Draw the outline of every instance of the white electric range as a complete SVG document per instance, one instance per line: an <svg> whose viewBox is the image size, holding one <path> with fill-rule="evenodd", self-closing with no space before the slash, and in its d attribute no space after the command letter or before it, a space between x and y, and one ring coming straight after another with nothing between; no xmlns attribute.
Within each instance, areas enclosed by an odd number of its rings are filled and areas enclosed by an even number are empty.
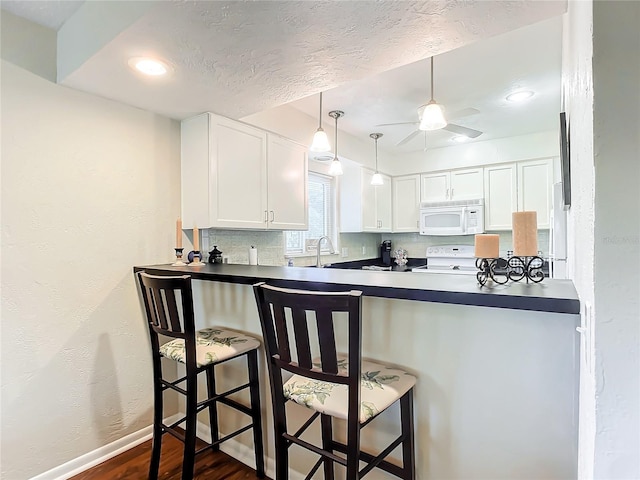
<svg viewBox="0 0 640 480"><path fill-rule="evenodd" d="M426 251L427 265L413 268L411 272L436 274L441 273L464 275L474 275L478 272L475 263L475 247L472 245L441 245L441 246L429 246Z"/></svg>

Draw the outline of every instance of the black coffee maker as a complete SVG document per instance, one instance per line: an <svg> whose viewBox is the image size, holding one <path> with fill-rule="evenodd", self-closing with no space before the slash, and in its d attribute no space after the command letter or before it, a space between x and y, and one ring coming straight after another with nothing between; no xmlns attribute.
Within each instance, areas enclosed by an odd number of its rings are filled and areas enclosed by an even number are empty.
<svg viewBox="0 0 640 480"><path fill-rule="evenodd" d="M382 261L383 265L390 265L392 264L391 255L391 251L392 249L390 240L385 240L381 243L380 248L380 254Z"/></svg>

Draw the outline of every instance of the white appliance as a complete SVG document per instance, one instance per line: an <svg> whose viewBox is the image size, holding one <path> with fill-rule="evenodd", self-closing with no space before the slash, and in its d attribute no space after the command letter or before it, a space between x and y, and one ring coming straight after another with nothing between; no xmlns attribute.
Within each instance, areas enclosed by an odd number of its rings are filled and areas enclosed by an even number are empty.
<svg viewBox="0 0 640 480"><path fill-rule="evenodd" d="M420 210L420 235L472 235L484 232L484 199L476 199L474 200L421 203Z"/></svg>
<svg viewBox="0 0 640 480"><path fill-rule="evenodd" d="M552 190L552 210L550 214L549 247L549 274L550 278L563 279L567 278L567 243L566 239L567 221L567 216L563 200L563 184L560 182L554 184Z"/></svg>
<svg viewBox="0 0 640 480"><path fill-rule="evenodd" d="M475 247L472 245L444 245L440 246L429 246L426 251L427 265L413 268L411 272L436 274L441 273L464 275L475 275L478 271L475 265Z"/></svg>

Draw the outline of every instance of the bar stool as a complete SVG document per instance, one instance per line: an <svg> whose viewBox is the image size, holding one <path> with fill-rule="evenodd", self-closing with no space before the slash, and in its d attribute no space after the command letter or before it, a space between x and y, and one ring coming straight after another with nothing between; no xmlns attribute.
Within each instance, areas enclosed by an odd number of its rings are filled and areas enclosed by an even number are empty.
<svg viewBox="0 0 640 480"><path fill-rule="evenodd" d="M221 327L212 327L197 331L195 329L191 279L190 275L176 276L154 276L138 271L138 277L148 322L152 353L154 385L154 409L152 454L149 469L149 479L158 479L162 437L166 432L184 442L182 480L191 480L193 476L195 455L209 449L218 450L221 443L253 427L253 435L257 476L264 477L264 465L258 375L257 352L260 343L256 338ZM222 393L217 393L215 383L215 366L246 354L249 382ZM231 407L251 417L251 423L219 439L217 403ZM163 394L168 388L178 392L186 397L186 416L170 425L163 424ZM196 452L196 429L197 413L208 407L212 442ZM172 359L185 365L187 375L171 382L163 377L161 357ZM200 372L206 372L207 388L207 399L198 402L197 377ZM250 391L251 406L247 407L228 396L246 388ZM159 334L174 339L160 345ZM177 430L177 426L186 422L184 434ZM177 385L186 381L185 389Z"/></svg>
<svg viewBox="0 0 640 480"><path fill-rule="evenodd" d="M415 479L413 407L413 388L417 378L401 370L361 359L361 292L322 292L288 289L257 283L254 288L263 334L269 371L275 434L276 480L288 480L288 450L291 445L299 445L321 456L306 478L310 478L323 464L325 479L334 480L334 462L346 467L346 479L360 479L376 466L404 480ZM376 456L360 450L360 430L367 425L379 414L399 399L400 405L401 435ZM288 433L285 403L290 400L314 411L310 418L293 434ZM335 328L346 317L348 332L348 352L344 355L337 354ZM318 446L300 438L301 434L320 416L322 445ZM332 417L346 420L347 438L346 445L333 439ZM383 459L401 444L403 465L399 466ZM312 358L311 339L315 350L319 350L319 358ZM294 374L283 383L283 370ZM360 461L367 463L360 471Z"/></svg>

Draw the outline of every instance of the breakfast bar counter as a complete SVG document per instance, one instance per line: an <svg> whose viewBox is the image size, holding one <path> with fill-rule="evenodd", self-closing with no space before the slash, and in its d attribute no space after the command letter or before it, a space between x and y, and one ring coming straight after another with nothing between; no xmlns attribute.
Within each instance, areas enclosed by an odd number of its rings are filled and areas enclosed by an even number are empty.
<svg viewBox="0 0 640 480"><path fill-rule="evenodd" d="M570 280L545 279L542 283L510 282L505 285L479 286L474 275L436 274L416 274L409 272L402 272L347 270L328 268L261 266L222 264L205 264L197 267L185 266L158 265L134 267L156 275L189 274L195 279L250 285L264 280L278 286L316 290L361 290L365 296L464 305L559 313L577 314L581 310L575 288Z"/></svg>
<svg viewBox="0 0 640 480"><path fill-rule="evenodd" d="M279 286L313 290L362 290L362 351L364 357L401 367L418 378L414 393L416 466L416 480L457 478L562 479L577 477L577 407L579 332L579 300L571 281L545 279L541 284L513 283L480 288L474 275L436 274L321 268L207 264L200 266L155 265L134 267L158 275L191 274L197 328L222 325L262 338L261 330L252 284L263 281ZM363 449L374 452L386 446L389 435L396 431L398 410L383 414L364 430ZM274 450L266 368L262 353L260 359L267 465L272 465ZM251 434L242 434L223 450L250 465L253 459ZM304 478L294 473L308 471L318 457L296 449L291 458L292 479ZM221 432L232 432L246 420L227 412L221 417ZM224 366L220 388L234 386L224 379L235 379L244 372L231 366ZM301 425L308 416L308 409L294 404L290 421ZM347 331L336 330L339 351L346 351ZM372 480L388 480L388 475L372 471L366 476Z"/></svg>

